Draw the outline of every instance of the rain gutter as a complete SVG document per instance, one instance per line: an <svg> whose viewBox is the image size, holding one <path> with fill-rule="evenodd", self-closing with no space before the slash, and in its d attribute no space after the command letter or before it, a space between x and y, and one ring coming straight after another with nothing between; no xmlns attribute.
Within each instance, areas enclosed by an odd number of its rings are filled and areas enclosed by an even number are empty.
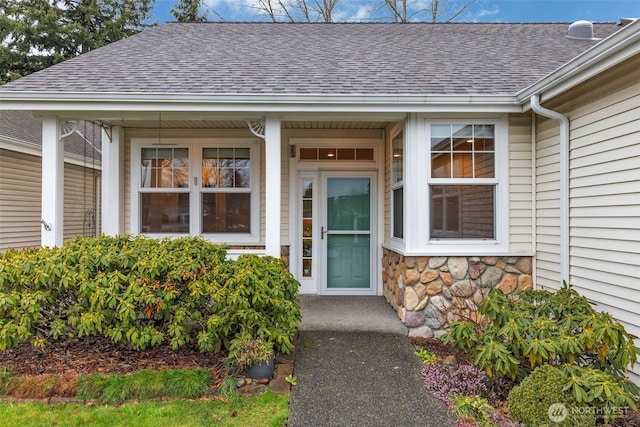
<svg viewBox="0 0 640 427"><path fill-rule="evenodd" d="M555 111L545 108L540 105L540 95L536 94L531 96L530 101L531 109L537 114L558 121L560 128L560 133L559 137L560 141L560 163L559 167L560 179L560 201L559 205L560 213L560 279L570 282L569 271L569 119L564 115Z"/></svg>

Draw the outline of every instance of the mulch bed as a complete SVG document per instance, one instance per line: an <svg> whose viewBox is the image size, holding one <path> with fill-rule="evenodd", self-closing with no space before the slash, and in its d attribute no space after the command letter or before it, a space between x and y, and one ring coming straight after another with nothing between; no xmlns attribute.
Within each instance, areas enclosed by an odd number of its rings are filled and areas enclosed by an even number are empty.
<svg viewBox="0 0 640 427"><path fill-rule="evenodd" d="M44 349L36 348L27 343L0 353L0 366L25 376L44 376L44 380L49 375L74 378L80 375L97 373L108 374L125 374L144 369L160 370L173 369L186 369L201 367L209 369L219 378L224 378L225 374L224 363L227 356L227 352L203 352L193 344L184 346L175 351L167 346L157 346L141 351L132 350L123 344L115 344L105 337L91 336L69 341L59 341L48 344ZM457 363L473 363L473 359L467 354L435 339L411 337L410 342L416 349L423 348L432 353L442 360L449 356L455 356ZM628 412L627 415L616 420L615 427L640 427L640 412ZM60 392L60 395L68 394Z"/></svg>
<svg viewBox="0 0 640 427"><path fill-rule="evenodd" d="M173 369L186 369L198 367L208 368L214 372L223 369L226 352L202 352L194 345L186 345L175 351L167 346L157 346L141 351L132 350L123 344L115 344L105 337L90 336L68 341L58 341L47 345L44 349L35 348L28 343L23 343L18 347L0 353L0 366L7 368L19 374L34 375L46 374L67 375L79 375L96 373L109 374L122 374L144 369L160 370Z"/></svg>
<svg viewBox="0 0 640 427"><path fill-rule="evenodd" d="M473 359L468 354L461 350L456 349L450 345L446 344L439 340L431 338L409 337L411 344L417 349L422 348L436 355L438 359L443 360L449 356L454 356L457 362L458 363L473 364Z"/></svg>

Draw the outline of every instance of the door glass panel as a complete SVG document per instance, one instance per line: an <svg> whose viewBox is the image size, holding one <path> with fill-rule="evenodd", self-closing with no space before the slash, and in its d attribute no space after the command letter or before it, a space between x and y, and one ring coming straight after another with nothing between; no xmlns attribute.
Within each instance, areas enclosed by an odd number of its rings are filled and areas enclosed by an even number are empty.
<svg viewBox="0 0 640 427"><path fill-rule="evenodd" d="M313 254L312 250L313 240L313 180L304 180L303 185L302 204L303 202L302 233L303 238L302 241L302 267L303 277L312 277L312 260Z"/></svg>
<svg viewBox="0 0 640 427"><path fill-rule="evenodd" d="M329 234L327 244L327 288L370 288L370 236L367 234Z"/></svg>
<svg viewBox="0 0 640 427"><path fill-rule="evenodd" d="M370 230L370 178L329 178L327 192L327 225L329 230Z"/></svg>
<svg viewBox="0 0 640 427"><path fill-rule="evenodd" d="M371 218L371 179L367 177L355 178L327 178L327 199L326 203L327 221L327 288L354 288L367 289L371 287L370 272L371 238L370 234Z"/></svg>

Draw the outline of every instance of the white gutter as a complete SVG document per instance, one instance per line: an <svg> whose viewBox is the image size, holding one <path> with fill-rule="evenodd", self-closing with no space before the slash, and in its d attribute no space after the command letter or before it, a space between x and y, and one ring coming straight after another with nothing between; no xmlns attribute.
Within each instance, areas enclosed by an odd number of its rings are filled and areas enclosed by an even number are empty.
<svg viewBox="0 0 640 427"><path fill-rule="evenodd" d="M304 95L291 94L287 95L235 94L222 95L208 94L164 93L116 93L70 92L43 92L0 90L0 110L65 111L140 111L210 112L261 112L323 112L332 111L369 113L374 112L401 112L406 114L407 110L419 112L455 112L463 110L481 112L522 112L522 107L514 95L485 95L481 94L447 95L432 94L420 95L394 95L390 94L372 95L361 94L347 95L324 95L320 94Z"/></svg>
<svg viewBox="0 0 640 427"><path fill-rule="evenodd" d="M540 105L540 95L536 94L531 96L530 103L532 110L537 114L558 121L560 126L560 163L559 167L560 181L560 246L560 279L570 282L569 271L569 119L562 114L545 108Z"/></svg>

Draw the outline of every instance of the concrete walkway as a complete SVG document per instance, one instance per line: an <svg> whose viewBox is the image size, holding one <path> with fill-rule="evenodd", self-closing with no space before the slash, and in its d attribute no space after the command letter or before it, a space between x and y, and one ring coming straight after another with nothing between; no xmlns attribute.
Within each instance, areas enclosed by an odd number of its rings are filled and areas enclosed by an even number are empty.
<svg viewBox="0 0 640 427"><path fill-rule="evenodd" d="M406 329L398 319L396 314L382 297L333 297L301 296L302 321L300 325L296 348L294 374L297 378L297 386L293 387L291 393L289 427L324 426L365 426L369 427L384 426L395 427L402 426L441 427L452 426L454 421L443 404L428 393L424 387L420 372L421 364L406 336Z"/></svg>

